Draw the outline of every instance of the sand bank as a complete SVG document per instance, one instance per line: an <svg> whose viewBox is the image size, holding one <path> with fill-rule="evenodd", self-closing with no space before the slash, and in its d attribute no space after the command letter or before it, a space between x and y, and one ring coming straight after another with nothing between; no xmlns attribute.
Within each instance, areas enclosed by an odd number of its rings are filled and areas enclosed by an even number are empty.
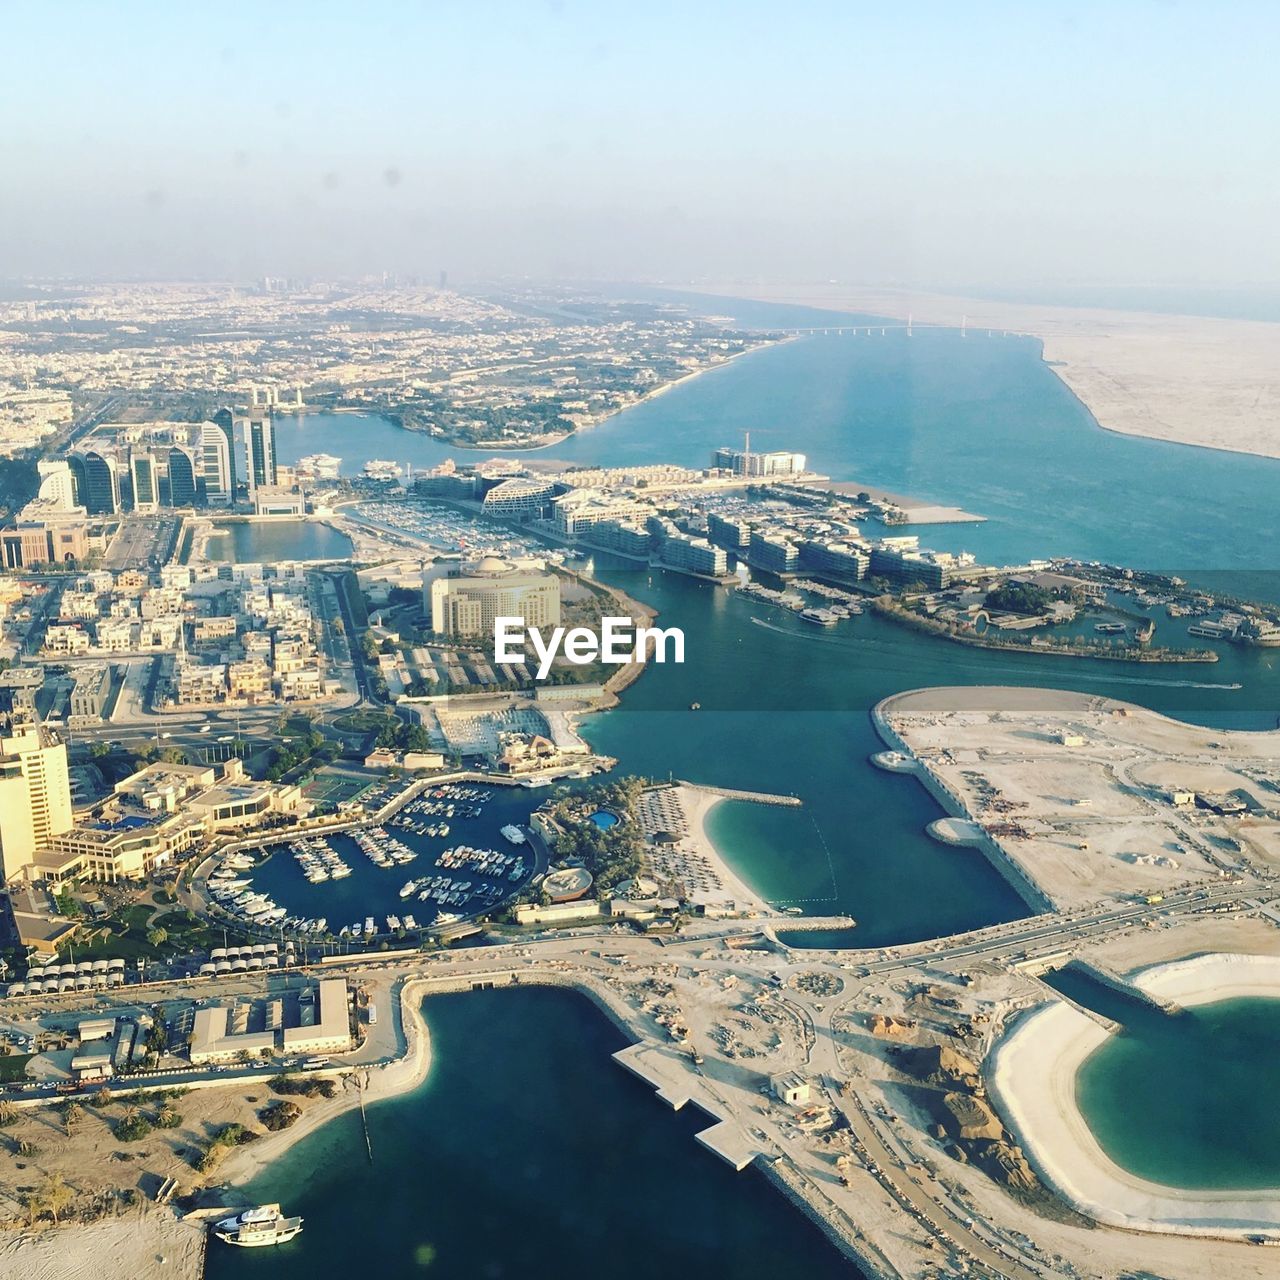
<svg viewBox="0 0 1280 1280"><path fill-rule="evenodd" d="M1054 1001L1021 1019L995 1052L989 1076L992 1093L1040 1176L1079 1211L1110 1226L1165 1233L1233 1237L1280 1230L1280 1187L1251 1190L1186 1190L1155 1183L1127 1172L1107 1156L1094 1137L1076 1103L1075 1082L1079 1066L1108 1038L1105 1029L1063 1001ZM1280 957L1216 953L1155 966L1131 978L1136 987L1185 1006L1242 997L1280 998Z"/></svg>
<svg viewBox="0 0 1280 1280"><path fill-rule="evenodd" d="M696 292L905 320L909 314L917 324L959 328L966 317L971 338L984 341L987 330L1029 334L1043 341L1044 359L1105 429L1141 437L1280 458L1280 324L1250 321L1097 309L1039 306L959 296L834 285L705 285Z"/></svg>

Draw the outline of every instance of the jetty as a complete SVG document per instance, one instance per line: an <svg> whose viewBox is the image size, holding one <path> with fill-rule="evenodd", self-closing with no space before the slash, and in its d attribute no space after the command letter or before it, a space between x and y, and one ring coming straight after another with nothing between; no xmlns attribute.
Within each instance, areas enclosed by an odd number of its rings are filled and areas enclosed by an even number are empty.
<svg viewBox="0 0 1280 1280"><path fill-rule="evenodd" d="M737 789L694 783L684 780L678 780L679 785L697 791L727 799L784 807L803 807L803 802L798 796Z"/></svg>
<svg viewBox="0 0 1280 1280"><path fill-rule="evenodd" d="M1184 1012L1184 1007L1174 1001L1157 996L1137 985L1119 973L1095 958L1088 959L1077 957L1069 961L1065 968L1074 970L1121 996L1149 1009L1167 1016L1175 1016Z"/></svg>

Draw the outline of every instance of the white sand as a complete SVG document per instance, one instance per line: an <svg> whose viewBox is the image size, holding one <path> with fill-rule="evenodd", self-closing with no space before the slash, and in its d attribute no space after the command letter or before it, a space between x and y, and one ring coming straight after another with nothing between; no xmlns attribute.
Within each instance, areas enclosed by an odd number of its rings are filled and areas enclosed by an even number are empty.
<svg viewBox="0 0 1280 1280"><path fill-rule="evenodd" d="M1101 1026L1064 1002L1055 1001L1026 1016L995 1051L990 1083L1001 1110L1042 1178L1080 1211L1110 1226L1175 1234L1234 1236L1280 1229L1280 1187L1248 1191L1193 1191L1165 1186L1130 1174L1110 1159L1097 1143L1076 1103L1075 1081L1078 1068L1108 1036ZM1156 966L1134 977L1134 986L1185 1005L1249 996L1280 998L1280 956L1216 954ZM1152 1114L1151 1123L1160 1124L1160 1116Z"/></svg>
<svg viewBox="0 0 1280 1280"><path fill-rule="evenodd" d="M739 911L756 911L764 909L767 905L761 895L734 871L711 839L707 829L709 814L725 798L694 786L682 785L677 788L688 821L689 833L684 843L705 858L722 887L718 892L695 894L695 901L722 902L728 900L733 902Z"/></svg>
<svg viewBox="0 0 1280 1280"><path fill-rule="evenodd" d="M1105 429L1147 438L1280 457L1280 324L1152 313L1030 305L946 295L832 285L707 285L696 292L866 314L958 328L966 316L971 340L986 341L987 329L1031 334L1043 340L1045 359Z"/></svg>

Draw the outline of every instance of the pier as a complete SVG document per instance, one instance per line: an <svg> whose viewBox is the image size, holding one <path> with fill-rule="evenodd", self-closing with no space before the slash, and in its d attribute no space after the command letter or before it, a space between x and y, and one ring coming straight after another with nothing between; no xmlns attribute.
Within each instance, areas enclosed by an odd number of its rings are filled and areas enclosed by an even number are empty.
<svg viewBox="0 0 1280 1280"><path fill-rule="evenodd" d="M697 784L683 780L678 780L679 785L697 791L727 799L784 807L803 807L803 801L796 796L728 788L703 784Z"/></svg>

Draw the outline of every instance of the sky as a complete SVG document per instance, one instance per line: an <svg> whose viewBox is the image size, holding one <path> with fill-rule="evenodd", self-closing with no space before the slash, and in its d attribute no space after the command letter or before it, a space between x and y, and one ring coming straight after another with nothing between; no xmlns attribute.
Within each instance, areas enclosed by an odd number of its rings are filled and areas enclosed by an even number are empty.
<svg viewBox="0 0 1280 1280"><path fill-rule="evenodd" d="M1088 2L720 0L460 0L155 4L4 1L0 6L0 278L59 276L250 279L262 275L329 277L386 271L462 280L514 276L662 281L809 280L999 289L1085 285L1280 285L1280 92L1274 66L1280 5L1261 3Z"/></svg>

